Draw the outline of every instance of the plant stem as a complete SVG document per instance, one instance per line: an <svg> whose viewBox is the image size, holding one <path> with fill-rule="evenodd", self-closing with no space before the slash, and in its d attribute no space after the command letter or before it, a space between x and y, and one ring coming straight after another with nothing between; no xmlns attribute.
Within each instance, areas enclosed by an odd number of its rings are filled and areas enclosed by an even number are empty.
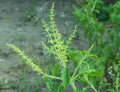
<svg viewBox="0 0 120 92"><path fill-rule="evenodd" d="M78 90L75 85L73 81L73 83L71 85L74 91L74 92L78 92Z"/></svg>
<svg viewBox="0 0 120 92"><path fill-rule="evenodd" d="M97 91L93 85L88 79L88 76L86 75L84 75L84 78L94 91L94 92L98 92Z"/></svg>
<svg viewBox="0 0 120 92"><path fill-rule="evenodd" d="M95 1L93 6L91 10L91 12L93 12L95 8L96 5L96 1Z"/></svg>
<svg viewBox="0 0 120 92"><path fill-rule="evenodd" d="M73 74L72 77L74 79L76 78L76 76L78 76L79 74L77 74L77 71L79 70L80 66L83 62L85 60L86 56L81 59L79 62L78 66L76 68ZM77 74L77 75L76 75Z"/></svg>
<svg viewBox="0 0 120 92"><path fill-rule="evenodd" d="M63 80L59 77L53 76L46 74L44 74L44 76L54 79Z"/></svg>

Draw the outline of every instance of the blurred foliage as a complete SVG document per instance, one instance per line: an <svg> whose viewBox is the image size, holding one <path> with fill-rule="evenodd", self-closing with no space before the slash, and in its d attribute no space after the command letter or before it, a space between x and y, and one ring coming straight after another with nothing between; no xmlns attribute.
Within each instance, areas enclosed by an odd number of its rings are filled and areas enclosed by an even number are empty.
<svg viewBox="0 0 120 92"><path fill-rule="evenodd" d="M119 85L120 84L120 80L118 80L120 71L119 67L120 67L120 31L120 20L119 22L120 16L120 1L118 0L119 1L113 0L108 1L110 2L106 2L109 0L85 0L85 4L80 8L76 6L72 7L74 8L73 13L74 17L80 22L83 29L84 29L84 33L86 37L89 41L90 45L93 44L95 45L94 51L98 56L103 57L105 66L105 77L108 83L110 83L113 89L116 90L113 92L118 92L117 89L114 89L115 87L115 85ZM115 83L115 80L119 81L118 82L118 84ZM77 2L80 1L82 0L77 0Z"/></svg>

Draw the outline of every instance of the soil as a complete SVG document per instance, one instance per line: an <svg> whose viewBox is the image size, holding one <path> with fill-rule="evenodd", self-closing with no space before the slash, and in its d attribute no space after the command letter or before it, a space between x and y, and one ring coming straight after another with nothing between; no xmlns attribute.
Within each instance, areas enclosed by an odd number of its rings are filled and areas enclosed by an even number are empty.
<svg viewBox="0 0 120 92"><path fill-rule="evenodd" d="M45 86L46 85L37 83L39 79L40 75L32 71L30 67L27 67L25 63L21 58L20 56L19 56L6 45L8 43L13 44L20 48L22 50L38 64L39 64L44 67L45 65L50 63L51 62L47 60L52 56L47 55L46 57L45 51L41 43L42 41L46 43L46 39L44 34L42 25L41 21L43 20L48 21L48 18L49 10L52 4L52 0L38 0L36 4L32 6L31 1L33 0L0 0L0 92L49 92L45 87ZM73 3L72 1L62 0L56 0L55 11L55 19L56 23L62 34L64 39L66 39L72 31L75 25L78 24L74 19L72 15L72 9ZM83 50L88 48L88 44L83 35L83 31L79 29L78 28L78 32L72 44L72 46L76 48L76 49ZM66 92L73 92L68 89ZM33 13L32 8L34 8L34 12Z"/></svg>

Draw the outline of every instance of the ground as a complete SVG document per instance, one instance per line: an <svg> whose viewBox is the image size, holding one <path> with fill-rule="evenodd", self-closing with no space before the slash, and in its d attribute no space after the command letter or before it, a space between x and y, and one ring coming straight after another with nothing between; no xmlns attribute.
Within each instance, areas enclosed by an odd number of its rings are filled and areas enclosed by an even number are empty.
<svg viewBox="0 0 120 92"><path fill-rule="evenodd" d="M48 90L44 87L44 83L40 88L36 88L34 84L36 84L36 79L40 77L39 76L38 74L33 72L28 68L23 60L13 51L7 46L5 45L8 43L13 44L17 46L26 53L29 57L33 58L36 62L38 64L42 65L44 61L45 62L47 62L46 65L50 61L46 61L51 57L46 56L43 46L41 44L42 41L46 42L46 39L43 30L42 24L41 22L43 18L46 21L48 21L48 17L50 6L51 8L52 2L49 0L38 0L37 5L33 6L35 10L35 14L30 19L28 14L32 12L31 8L30 10L31 0L0 0L0 92L39 92L48 92ZM75 25L78 24L74 19L72 15L72 7L73 3L71 2L59 0L58 1L56 0L55 11L55 20L58 27L64 38L65 40L67 37L72 31ZM78 34L71 45L77 49L82 50L83 50L87 48L87 41L84 39L82 29L81 31L79 27L78 30ZM67 91L65 92L69 92L71 91Z"/></svg>

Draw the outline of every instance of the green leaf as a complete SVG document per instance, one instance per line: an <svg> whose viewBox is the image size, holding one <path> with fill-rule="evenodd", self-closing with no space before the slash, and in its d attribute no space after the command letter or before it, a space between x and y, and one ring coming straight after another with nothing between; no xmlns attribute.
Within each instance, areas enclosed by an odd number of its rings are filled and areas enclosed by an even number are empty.
<svg viewBox="0 0 120 92"><path fill-rule="evenodd" d="M64 88L60 81L54 80L50 78L48 78L46 82L47 88L48 88L50 92L63 92Z"/></svg>
<svg viewBox="0 0 120 92"><path fill-rule="evenodd" d="M58 64L56 65L51 67L52 75L55 76L57 75L59 69L59 65Z"/></svg>
<svg viewBox="0 0 120 92"><path fill-rule="evenodd" d="M51 92L52 90L52 79L48 78L46 82L47 87Z"/></svg>
<svg viewBox="0 0 120 92"><path fill-rule="evenodd" d="M104 75L100 72L94 71L96 72L92 72L88 75L94 76L98 76L96 77L102 76Z"/></svg>
<svg viewBox="0 0 120 92"><path fill-rule="evenodd" d="M102 61L101 58L96 55L92 54L90 54L89 53L88 58L92 58L93 59L97 61L95 62L101 62Z"/></svg>
<svg viewBox="0 0 120 92"><path fill-rule="evenodd" d="M85 92L91 87L87 86L83 88L82 88L81 92Z"/></svg>
<svg viewBox="0 0 120 92"><path fill-rule="evenodd" d="M115 90L111 88L112 89L108 89L109 92L117 92Z"/></svg>
<svg viewBox="0 0 120 92"><path fill-rule="evenodd" d="M75 79L80 83L84 83L85 81L83 77L81 76L79 76Z"/></svg>
<svg viewBox="0 0 120 92"><path fill-rule="evenodd" d="M64 87L67 87L69 85L70 79L70 73L68 68L64 68L63 70L62 68L61 74L62 82Z"/></svg>
<svg viewBox="0 0 120 92"><path fill-rule="evenodd" d="M60 85L57 90L56 92L63 92L64 90L64 89L63 85Z"/></svg>
<svg viewBox="0 0 120 92"><path fill-rule="evenodd" d="M61 84L62 83L58 83L56 81L52 87L52 91L50 92L63 92L64 88Z"/></svg>
<svg viewBox="0 0 120 92"><path fill-rule="evenodd" d="M102 82L101 84L100 82L99 90L100 90L110 85L111 84Z"/></svg>
<svg viewBox="0 0 120 92"><path fill-rule="evenodd" d="M119 70L119 65L115 63L113 63L115 73L116 71L116 74Z"/></svg>

